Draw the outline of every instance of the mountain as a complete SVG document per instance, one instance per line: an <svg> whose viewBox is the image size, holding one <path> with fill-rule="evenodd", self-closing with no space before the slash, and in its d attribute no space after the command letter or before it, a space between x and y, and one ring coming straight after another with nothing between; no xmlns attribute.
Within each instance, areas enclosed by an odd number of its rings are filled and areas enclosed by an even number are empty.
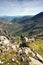
<svg viewBox="0 0 43 65"><path fill-rule="evenodd" d="M16 17L14 16L0 16L0 18L3 18L9 21L10 21L14 18Z"/></svg>
<svg viewBox="0 0 43 65"><path fill-rule="evenodd" d="M22 16L20 17L16 17L10 22L16 23L14 22L18 23L22 23L21 24L26 22L26 21L31 19L33 17L31 16Z"/></svg>
<svg viewBox="0 0 43 65"><path fill-rule="evenodd" d="M33 17L32 16L32 20L39 21L37 20L42 20L43 18L43 12L41 12L38 14Z"/></svg>
<svg viewBox="0 0 43 65"><path fill-rule="evenodd" d="M36 34L34 33L38 34L42 34L43 32L43 12L40 13L31 18L31 21L32 19L35 23L35 25L31 33L32 35L32 33Z"/></svg>
<svg viewBox="0 0 43 65"><path fill-rule="evenodd" d="M26 33L27 35L27 33L32 36L33 35L42 34L43 32L43 12L40 13L32 17L25 16L21 18L18 19L17 17L15 20L15 17L12 21L12 22L18 24L16 25L17 27L15 29L15 33L16 31L15 35L16 34Z"/></svg>
<svg viewBox="0 0 43 65"><path fill-rule="evenodd" d="M5 64L10 65L22 65L20 64L25 65L43 65L43 38L42 38L43 34L43 13L40 13L34 16L30 16L32 17L28 16L18 17L14 17L14 19L12 20L9 19L8 21L6 18L0 18L0 65L7 65ZM19 37L22 33L23 34L26 36L26 35L31 36L30 38L26 37L26 41L27 41L26 46L24 46L26 45L21 42L25 41L20 39L22 38ZM42 39L40 39L36 37L32 37L35 35L38 35L40 38L40 35ZM17 35L15 37L11 35ZM17 36L18 34L19 36Z"/></svg>
<svg viewBox="0 0 43 65"><path fill-rule="evenodd" d="M36 35L40 35L43 36L43 12L40 13L34 16L26 16L18 17L14 17L11 21L7 20L4 18L0 18L0 28L7 30L8 30L8 32L14 35L21 35L22 34L32 36Z"/></svg>
<svg viewBox="0 0 43 65"><path fill-rule="evenodd" d="M9 27L11 27L12 23L9 21L3 18L0 18L0 30L9 30Z"/></svg>

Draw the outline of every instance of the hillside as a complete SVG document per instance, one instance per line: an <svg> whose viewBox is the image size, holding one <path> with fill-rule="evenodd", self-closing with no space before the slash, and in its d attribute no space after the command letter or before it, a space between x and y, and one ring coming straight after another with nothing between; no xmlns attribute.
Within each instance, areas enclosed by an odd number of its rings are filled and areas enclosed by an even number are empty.
<svg viewBox="0 0 43 65"><path fill-rule="evenodd" d="M41 13L38 14L32 17L24 16L25 17L21 17L17 18L19 17L12 19L14 20L9 21L5 19L7 18L3 19L5 18L0 18L0 65L43 65L43 14L42 16ZM21 43L24 41L22 41L20 35L23 34L24 34L28 40L26 43L26 47L25 44ZM35 35L37 37L32 37ZM16 36L12 36L12 35L16 35ZM39 21L39 16L40 18L40 19ZM18 34L20 36L17 36ZM41 18L40 16L41 15Z"/></svg>
<svg viewBox="0 0 43 65"><path fill-rule="evenodd" d="M38 14L33 17L32 17L31 21L32 19L35 23L35 25L31 33L32 33L36 34L34 33L38 34L42 34L43 36L42 32L43 34L43 12L42 12Z"/></svg>
<svg viewBox="0 0 43 65"><path fill-rule="evenodd" d="M39 20L43 21L43 12L40 12L40 13L32 17L32 20L38 21Z"/></svg>
<svg viewBox="0 0 43 65"><path fill-rule="evenodd" d="M29 41L25 44L28 46L24 47L22 46L21 48L20 46L22 43L22 41L20 37L13 37L14 41L13 44L11 41L9 36L9 38L6 36L2 36L1 34L0 39L0 65L43 65L43 51L42 53L43 49L43 40L38 39L40 40L36 39L36 41L32 41L32 38L27 40ZM8 33L8 35L9 35L9 34Z"/></svg>
<svg viewBox="0 0 43 65"><path fill-rule="evenodd" d="M23 33L27 33L25 34L29 33L27 34L32 35L42 34L43 32L43 12L40 13L34 16L29 18L30 17L23 17L19 19L17 19L17 18L12 20L13 23L15 24L16 23L17 24L16 27L17 25L18 27L16 28L15 29L16 33L18 34ZM19 26L18 25L18 24L21 25ZM16 31L16 30L17 30L18 31Z"/></svg>
<svg viewBox="0 0 43 65"><path fill-rule="evenodd" d="M0 28L2 29L5 28L3 29L8 30L8 32L14 35L21 35L22 34L32 36L36 35L41 36L43 36L43 12L40 13L34 16L27 16L19 17L15 17L13 20L9 21L5 19L7 18L0 18Z"/></svg>
<svg viewBox="0 0 43 65"><path fill-rule="evenodd" d="M5 29L6 31L9 26L10 24L11 26L11 22L10 22L7 20L3 18L0 18L0 29L4 30Z"/></svg>

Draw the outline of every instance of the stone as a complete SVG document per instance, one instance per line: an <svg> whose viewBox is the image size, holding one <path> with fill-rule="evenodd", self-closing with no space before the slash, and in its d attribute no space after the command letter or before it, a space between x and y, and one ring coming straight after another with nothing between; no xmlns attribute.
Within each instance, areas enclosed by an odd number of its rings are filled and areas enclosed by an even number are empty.
<svg viewBox="0 0 43 65"><path fill-rule="evenodd" d="M3 64L4 62L3 63L0 59L0 64Z"/></svg>
<svg viewBox="0 0 43 65"><path fill-rule="evenodd" d="M13 63L15 61L13 57L12 60Z"/></svg>

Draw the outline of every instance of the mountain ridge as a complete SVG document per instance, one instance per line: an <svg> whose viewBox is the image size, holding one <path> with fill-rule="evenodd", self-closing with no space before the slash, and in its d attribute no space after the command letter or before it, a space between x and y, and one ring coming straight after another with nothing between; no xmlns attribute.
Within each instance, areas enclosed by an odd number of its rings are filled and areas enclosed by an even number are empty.
<svg viewBox="0 0 43 65"><path fill-rule="evenodd" d="M43 12L40 13L32 17L27 16L21 17L12 18L14 19L9 22L7 22L9 24L7 24L2 23L2 27L0 24L0 28L5 28L3 29L10 31L8 32L14 35L19 35L23 33L23 34L27 34L31 36L34 35L42 34L43 32ZM6 21L4 21L5 23L6 23ZM3 26L3 24L4 24L4 25Z"/></svg>

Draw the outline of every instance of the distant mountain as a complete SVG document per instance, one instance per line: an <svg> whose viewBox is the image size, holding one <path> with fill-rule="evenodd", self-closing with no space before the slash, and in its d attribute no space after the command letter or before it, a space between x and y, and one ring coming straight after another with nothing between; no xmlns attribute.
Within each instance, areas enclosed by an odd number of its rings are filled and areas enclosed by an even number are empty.
<svg viewBox="0 0 43 65"><path fill-rule="evenodd" d="M41 34L40 35L42 34L43 36L43 12L40 13L34 16L25 16L19 17L15 17L10 21L6 20L6 18L2 18L2 20L0 17L0 28L8 30L8 32L14 35L18 35L23 34L27 35L28 34L30 36L37 35Z"/></svg>
<svg viewBox="0 0 43 65"><path fill-rule="evenodd" d="M16 17L14 16L0 16L0 18L3 18L10 21L14 18Z"/></svg>
<svg viewBox="0 0 43 65"><path fill-rule="evenodd" d="M43 12L40 13L32 17L25 16L18 19L17 17L15 20L15 17L12 21L12 22L18 24L16 25L17 27L15 29L15 33L16 31L15 35L16 34L27 33L25 34L29 33L27 34L32 35L42 34L43 32Z"/></svg>
<svg viewBox="0 0 43 65"><path fill-rule="evenodd" d="M0 18L0 31L1 29L4 30L9 30L9 26L10 28L12 23L9 21L3 18Z"/></svg>
<svg viewBox="0 0 43 65"><path fill-rule="evenodd" d="M43 37L43 12L40 12L40 13L32 17L31 20L33 21L33 25L35 22L35 25L31 32L30 33L31 35L35 35L33 34L37 35L37 34L41 35L41 33Z"/></svg>
<svg viewBox="0 0 43 65"><path fill-rule="evenodd" d="M21 23L25 23L28 19L29 20L34 16L22 16L20 17L16 17L10 22L16 23L14 22L18 23L16 22L23 24Z"/></svg>
<svg viewBox="0 0 43 65"><path fill-rule="evenodd" d="M9 21L3 18L0 18L0 25L3 24L9 24Z"/></svg>

